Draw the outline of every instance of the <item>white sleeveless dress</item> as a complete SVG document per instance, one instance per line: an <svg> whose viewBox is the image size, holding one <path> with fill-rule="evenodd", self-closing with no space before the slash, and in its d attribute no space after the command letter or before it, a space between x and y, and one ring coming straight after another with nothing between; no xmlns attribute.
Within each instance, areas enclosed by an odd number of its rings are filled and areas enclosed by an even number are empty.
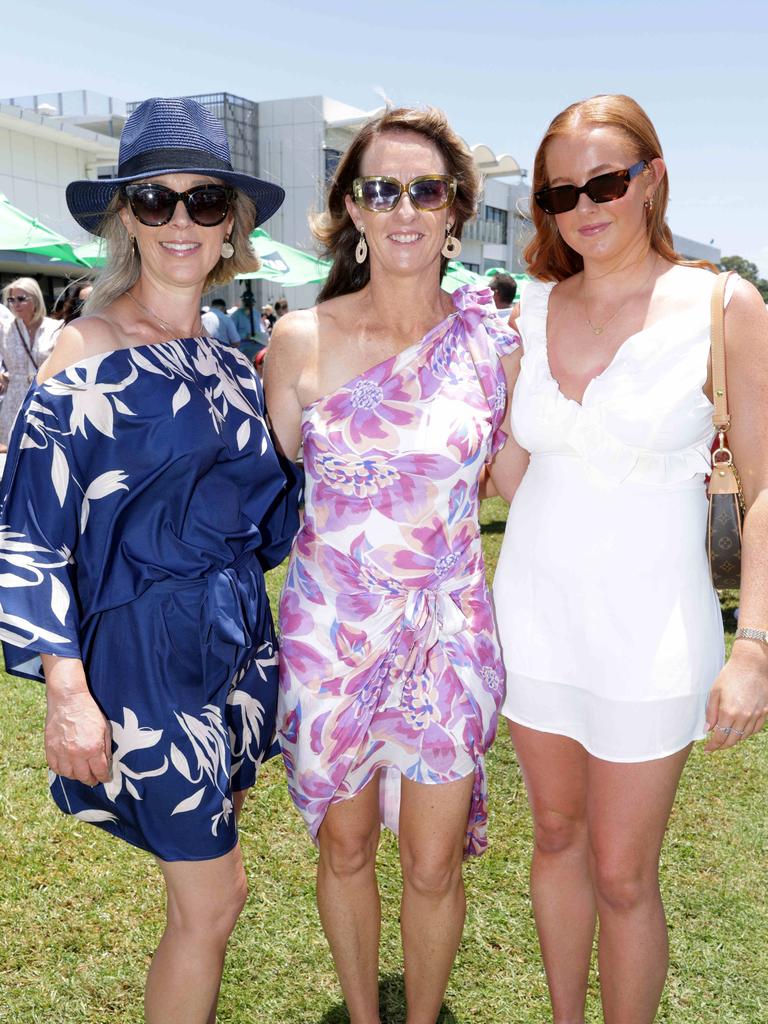
<svg viewBox="0 0 768 1024"><path fill-rule="evenodd" d="M516 441L531 454L530 464L512 504L494 582L494 599L507 676L507 691L502 715L529 728L574 738L596 757L617 762L637 762L664 757L705 735L705 701L725 658L719 601L710 581L705 544L707 505L705 482L713 437L712 406L704 394L710 344L710 297L715 278L706 270L690 270L700 278L697 304L627 338L606 370L588 384L581 404L564 396L552 376L547 355L546 325L551 283L532 282L526 290L518 323L525 351L512 401L511 424Z"/></svg>

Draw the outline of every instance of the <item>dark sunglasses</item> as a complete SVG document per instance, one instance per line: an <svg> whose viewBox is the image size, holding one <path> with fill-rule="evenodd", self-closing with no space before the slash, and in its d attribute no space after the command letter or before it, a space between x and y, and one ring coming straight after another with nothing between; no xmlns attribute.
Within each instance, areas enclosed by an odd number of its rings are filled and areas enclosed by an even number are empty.
<svg viewBox="0 0 768 1024"><path fill-rule="evenodd" d="M539 207L548 214L559 214L571 211L577 206L579 198L582 193L586 194L593 203L600 204L614 201L623 197L627 192L630 182L647 166L647 162L642 160L627 169L610 172L593 177L580 187L570 184L542 189L534 193L534 198Z"/></svg>
<svg viewBox="0 0 768 1024"><path fill-rule="evenodd" d="M456 194L457 182L453 176L433 174L419 176L404 184L395 178L384 176L369 176L356 178L353 183L353 198L357 205L371 212L390 212L397 206L403 194L407 194L414 207L423 211L436 211L449 206L453 203Z"/></svg>
<svg viewBox="0 0 768 1024"><path fill-rule="evenodd" d="M25 303L30 301L30 296L9 296L6 303L10 304Z"/></svg>
<svg viewBox="0 0 768 1024"><path fill-rule="evenodd" d="M223 185L215 184L204 184L180 193L160 184L151 183L127 184L122 191L138 221L146 226L157 227L167 224L172 218L178 202L182 201L191 220L201 226L215 226L223 222L229 211L234 195L234 190Z"/></svg>

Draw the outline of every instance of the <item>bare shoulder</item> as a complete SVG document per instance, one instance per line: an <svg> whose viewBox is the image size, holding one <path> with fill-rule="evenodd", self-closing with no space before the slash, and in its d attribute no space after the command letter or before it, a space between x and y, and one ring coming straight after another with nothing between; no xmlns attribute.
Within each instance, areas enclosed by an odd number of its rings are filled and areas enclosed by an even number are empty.
<svg viewBox="0 0 768 1024"><path fill-rule="evenodd" d="M318 355L321 343L325 354L334 347L337 337L344 337L360 315L354 296L345 295L330 299L314 307L288 313L275 324L270 341L270 360L277 354L277 361L285 365L293 365L299 370Z"/></svg>
<svg viewBox="0 0 768 1024"><path fill-rule="evenodd" d="M277 321L273 327L270 342L270 351L274 345L282 350L305 344L317 335L317 314L318 306L307 309L292 311L286 314Z"/></svg>
<svg viewBox="0 0 768 1024"><path fill-rule="evenodd" d="M726 325L739 325L746 329L762 330L764 342L768 342L768 308L760 293L752 283L740 277L736 283L726 309Z"/></svg>
<svg viewBox="0 0 768 1024"><path fill-rule="evenodd" d="M122 348L121 337L115 324L100 316L82 317L63 327L57 336L53 351L43 363L38 373L38 382L42 382L75 364L92 356Z"/></svg>
<svg viewBox="0 0 768 1024"><path fill-rule="evenodd" d="M295 379L307 361L313 359L317 348L317 322L316 307L308 309L292 311L280 318L273 327L269 344L269 357L265 363L265 374L273 378L278 375L283 378L288 377Z"/></svg>

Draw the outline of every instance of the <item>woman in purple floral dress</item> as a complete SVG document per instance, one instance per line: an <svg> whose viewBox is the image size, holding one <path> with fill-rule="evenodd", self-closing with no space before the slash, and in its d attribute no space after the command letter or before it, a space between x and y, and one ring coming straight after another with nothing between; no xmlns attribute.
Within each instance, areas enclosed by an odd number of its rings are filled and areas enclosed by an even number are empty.
<svg viewBox="0 0 768 1024"><path fill-rule="evenodd" d="M484 756L494 738L503 690L503 672L484 572L478 521L478 479L503 437L499 429L507 399L502 356L514 349L518 339L494 318L491 291L443 293L439 283L448 257L459 255L461 227L474 212L479 184L470 155L438 111L392 110L364 127L342 159L316 232L335 261L317 308L287 315L274 329L265 380L273 425L286 454L295 458L302 443L306 482L306 519L294 548L282 600L279 732L292 796L319 847L318 904L353 1024L378 1023L379 904L375 863L381 821L399 833L404 885L401 914L409 1024L435 1024L464 923L463 857L485 851L487 818Z"/></svg>

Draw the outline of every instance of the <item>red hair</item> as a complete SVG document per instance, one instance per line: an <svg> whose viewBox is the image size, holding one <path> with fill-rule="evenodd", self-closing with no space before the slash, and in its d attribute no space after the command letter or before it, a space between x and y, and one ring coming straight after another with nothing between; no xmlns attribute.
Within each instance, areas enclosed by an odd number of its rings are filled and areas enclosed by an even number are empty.
<svg viewBox="0 0 768 1024"><path fill-rule="evenodd" d="M537 150L533 168L532 193L548 186L546 164L547 148L553 138L574 133L584 127L608 127L622 134L635 152L635 159L648 162L664 156L654 127L647 114L634 99L622 94L607 94L576 102L557 115L550 124ZM554 216L544 212L531 197L531 210L535 234L523 253L531 276L548 281L560 281L583 270L583 258L564 242L558 230ZM657 185L647 220L649 247L670 263L717 269L707 261L689 261L675 251L671 231L665 219L670 191L666 173Z"/></svg>

